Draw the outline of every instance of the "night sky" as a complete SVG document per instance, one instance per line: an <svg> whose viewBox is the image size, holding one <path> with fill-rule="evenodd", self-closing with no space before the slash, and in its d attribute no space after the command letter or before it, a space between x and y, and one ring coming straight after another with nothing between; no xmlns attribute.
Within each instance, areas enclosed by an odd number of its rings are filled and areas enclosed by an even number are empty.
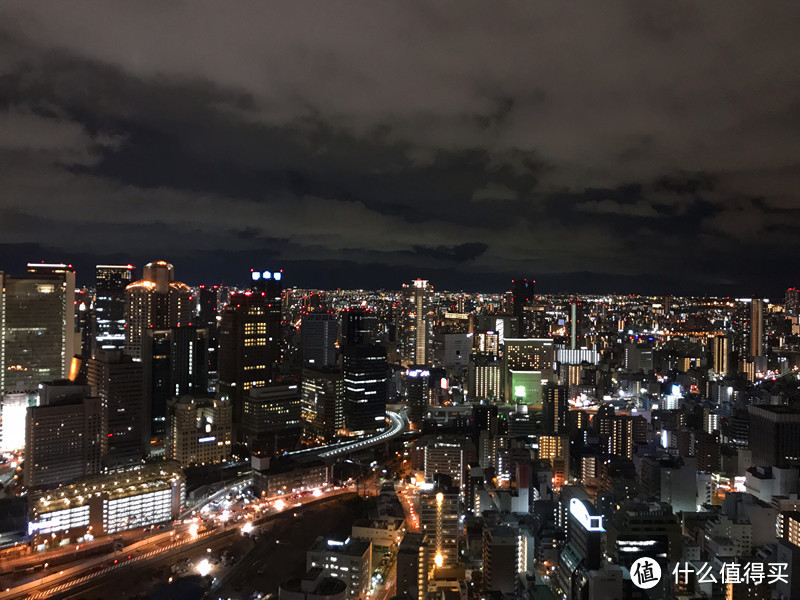
<svg viewBox="0 0 800 600"><path fill-rule="evenodd" d="M4 2L0 7L0 268L19 273L27 260L68 261L79 267L79 282L89 283L96 262L170 260L186 283L244 283L250 267L284 268L288 286L396 288L411 277L428 277L438 289L505 290L514 276L534 277L541 291L683 293L779 295L800 280L800 2L595 2L563 3L486 2L213 2Z"/></svg>

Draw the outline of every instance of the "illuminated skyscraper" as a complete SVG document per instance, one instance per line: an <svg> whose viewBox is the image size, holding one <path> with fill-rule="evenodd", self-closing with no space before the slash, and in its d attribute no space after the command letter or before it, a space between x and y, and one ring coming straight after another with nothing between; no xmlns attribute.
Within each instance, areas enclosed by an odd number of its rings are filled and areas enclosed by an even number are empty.
<svg viewBox="0 0 800 600"><path fill-rule="evenodd" d="M431 562L430 567L441 568L452 568L457 566L459 561L458 550L458 543L460 535L459 489L453 486L449 477L445 475L435 475L433 489L419 492L419 506L420 532L427 535L431 546L430 550Z"/></svg>
<svg viewBox="0 0 800 600"><path fill-rule="evenodd" d="M125 344L125 291L127 286L133 282L135 270L133 266L129 265L97 265L96 270L94 313L94 353L98 350L110 350L123 349Z"/></svg>
<svg viewBox="0 0 800 600"><path fill-rule="evenodd" d="M344 347L343 354L344 405L345 426L350 436L383 429L385 425L385 417L388 375L385 349L379 345Z"/></svg>
<svg viewBox="0 0 800 600"><path fill-rule="evenodd" d="M568 433L568 413L569 409L568 398L568 390L567 386L557 385L553 383L548 383L544 388L542 416L542 423L545 434L559 434Z"/></svg>
<svg viewBox="0 0 800 600"><path fill-rule="evenodd" d="M191 325L193 318L192 291L186 284L174 281L174 266L164 261L157 261L146 264L142 280L132 283L125 288L125 299L126 338L125 351L136 360L141 360L143 356L144 333L147 329L156 328L164 329Z"/></svg>
<svg viewBox="0 0 800 600"><path fill-rule="evenodd" d="M35 393L42 381L62 379L67 375L72 358L79 348L79 335L75 330L75 273L70 264L28 264L28 274L24 276L9 276L0 271L0 394L20 392Z"/></svg>
<svg viewBox="0 0 800 600"><path fill-rule="evenodd" d="M412 426L417 429L421 429L423 421L429 402L429 385L430 371L423 365L411 365L406 372L406 384L408 407L408 419Z"/></svg>
<svg viewBox="0 0 800 600"><path fill-rule="evenodd" d="M712 348L713 370L716 375L721 377L727 375L730 371L730 341L727 335L718 335L711 338Z"/></svg>
<svg viewBox="0 0 800 600"><path fill-rule="evenodd" d="M414 361L418 364L427 364L427 345L428 341L427 328L427 296L429 292L429 285L427 280L418 279L413 282L414 290L415 318L415 346Z"/></svg>
<svg viewBox="0 0 800 600"><path fill-rule="evenodd" d="M223 309L218 332L219 338L218 368L219 372L219 390L222 395L230 398L232 403L234 429L241 425L242 403L249 390L254 387L262 387L274 382L278 376L281 357L281 316L282 272L251 271L253 291L244 293L231 293L229 304Z"/></svg>
<svg viewBox="0 0 800 600"><path fill-rule="evenodd" d="M107 412L107 452L104 462L105 466L114 467L123 466L140 461L146 455L149 427L147 420L144 369L144 365L134 361L120 350L105 351L101 349L88 363L88 383L92 388L92 393L101 399Z"/></svg>
<svg viewBox="0 0 800 600"><path fill-rule="evenodd" d="M405 366L412 364L426 364L428 347L428 297L432 289L427 280L418 279L409 284L403 284L403 312L401 324L401 363Z"/></svg>
<svg viewBox="0 0 800 600"><path fill-rule="evenodd" d="M504 355L505 367L505 395L507 403L525 404L535 406L542 406L542 385L546 383L552 378L554 353L552 339L512 339L506 338Z"/></svg>
<svg viewBox="0 0 800 600"><path fill-rule="evenodd" d="M763 309L764 307L762 299L753 298L751 304L750 333L750 357L758 357L763 355Z"/></svg>
<svg viewBox="0 0 800 600"><path fill-rule="evenodd" d="M498 402L502 396L502 375L501 362L494 353L480 352L470 355L468 363L468 398L472 401L486 400L492 402Z"/></svg>

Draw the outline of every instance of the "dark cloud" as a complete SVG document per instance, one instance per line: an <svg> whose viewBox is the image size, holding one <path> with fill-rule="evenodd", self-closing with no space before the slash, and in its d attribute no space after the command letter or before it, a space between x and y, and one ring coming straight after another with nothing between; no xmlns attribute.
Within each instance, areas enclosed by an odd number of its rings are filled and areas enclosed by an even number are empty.
<svg viewBox="0 0 800 600"><path fill-rule="evenodd" d="M512 275L534 275L544 288L609 289L677 286L689 290L775 293L794 281L791 260L800 247L800 233L786 223L800 211L800 58L800 8L791 4L742 4L723 8L706 3L585 2L566 5L427 3L333 5L325 2L257 3L4 3L0 11L0 230L7 252L38 252L90 265L93 257L169 258L199 281L227 280L259 259L294 267L298 285L393 285L419 273L440 287L501 289Z"/></svg>

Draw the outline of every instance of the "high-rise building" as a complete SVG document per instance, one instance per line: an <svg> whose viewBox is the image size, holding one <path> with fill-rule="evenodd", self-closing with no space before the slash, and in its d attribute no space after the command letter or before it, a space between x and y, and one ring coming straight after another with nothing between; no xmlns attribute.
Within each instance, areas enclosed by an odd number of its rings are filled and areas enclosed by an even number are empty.
<svg viewBox="0 0 800 600"><path fill-rule="evenodd" d="M472 401L482 401L497 402L502 399L502 380L503 382L501 363L496 354L488 352L481 352L470 355L467 368L468 378L468 398Z"/></svg>
<svg viewBox="0 0 800 600"><path fill-rule="evenodd" d="M764 304L763 299L753 298L751 302L750 329L750 357L759 357L763 355L763 316Z"/></svg>
<svg viewBox="0 0 800 600"><path fill-rule="evenodd" d="M414 428L419 429L422 427L423 420L429 404L429 387L430 371L423 365L410 365L405 374L409 421Z"/></svg>
<svg viewBox="0 0 800 600"><path fill-rule="evenodd" d="M28 273L24 276L9 276L0 271L0 394L20 392L35 393L40 382L60 379L67 376L72 359L79 346L79 336L75 331L75 273L70 264L28 264Z"/></svg>
<svg viewBox="0 0 800 600"><path fill-rule="evenodd" d="M504 354L505 368L505 383L504 390L507 403L525 404L540 407L542 403L542 386L552 378L554 353L552 339L541 339L525 338L516 339L506 338Z"/></svg>
<svg viewBox="0 0 800 600"><path fill-rule="evenodd" d="M174 397L186 395L206 396L209 392L208 371L208 331L206 327L186 326L166 329L147 328L144 332L141 345L142 350L141 361L144 367L145 377L145 390L148 399L147 404L150 438L164 436L166 429L167 403Z"/></svg>
<svg viewBox="0 0 800 600"><path fill-rule="evenodd" d="M611 421L611 454L629 459L632 457L633 445L633 427L634 423L633 418L629 415L615 415Z"/></svg>
<svg viewBox="0 0 800 600"><path fill-rule="evenodd" d="M429 327L428 316L428 302L432 289L427 280L418 279L408 284L403 284L403 312L400 325L401 363L405 366L412 364L426 364L428 360Z"/></svg>
<svg viewBox="0 0 800 600"><path fill-rule="evenodd" d="M302 372L302 413L304 426L314 435L319 436L325 441L329 441L336 437L345 426L343 403L344 403L344 387L341 370L333 367L325 368L319 368L305 367Z"/></svg>
<svg viewBox="0 0 800 600"><path fill-rule="evenodd" d="M346 347L343 352L344 412L346 430L351 435L384 429L385 424L385 415L387 395L387 372L386 351L381 345Z"/></svg>
<svg viewBox="0 0 800 600"><path fill-rule="evenodd" d="M348 346L365 345L375 343L378 337L378 319L376 313L370 310L358 308L350 308L341 312L342 326L342 346Z"/></svg>
<svg viewBox="0 0 800 600"><path fill-rule="evenodd" d="M304 365L325 367L336 365L337 316L333 313L314 312L303 315L301 323L302 349Z"/></svg>
<svg viewBox="0 0 800 600"><path fill-rule="evenodd" d="M522 279L512 280L513 315L517 317L517 322L520 334L523 338L527 333L527 312L526 310L535 297L535 280Z"/></svg>
<svg viewBox="0 0 800 600"><path fill-rule="evenodd" d="M518 569L520 561L520 554L525 552L520 548L521 539L518 530L508 523L499 525L490 525L484 524L483 533L482 558L483 568L483 591L488 592L499 592L503 594L513 594L519 591Z"/></svg>
<svg viewBox="0 0 800 600"><path fill-rule="evenodd" d="M542 435L539 439L539 459L550 461L553 468L556 487L568 481L570 464L569 435L559 434L561 435Z"/></svg>
<svg viewBox="0 0 800 600"><path fill-rule="evenodd" d="M572 298L570 302L570 315L569 324L570 338L570 350L576 350L579 348L580 328L580 323L582 308L581 302L576 298Z"/></svg>
<svg viewBox="0 0 800 600"><path fill-rule="evenodd" d="M750 405L749 410L750 423L749 434L749 446L752 453L752 466L770 466L780 468L800 467L800 412L785 405Z"/></svg>
<svg viewBox="0 0 800 600"><path fill-rule="evenodd" d="M104 462L106 466L114 468L139 462L146 455L149 426L147 419L144 368L142 364L135 362L120 350L98 350L95 356L88 361L88 383L92 388L92 394L100 398L107 412L107 450Z"/></svg>
<svg viewBox="0 0 800 600"><path fill-rule="evenodd" d="M648 344L639 344L633 342L625 344L624 352L625 370L631 373L640 373L638 372L650 373L654 371L653 352L652 346Z"/></svg>
<svg viewBox="0 0 800 600"><path fill-rule="evenodd" d="M713 366L713 370L716 375L722 377L726 375L730 372L730 341L728 335L717 335L711 338Z"/></svg>
<svg viewBox="0 0 800 600"><path fill-rule="evenodd" d="M96 273L94 309L94 351L101 350L116 350L124 348L126 332L125 321L125 288L134 281L135 271L133 265L97 265Z"/></svg>
<svg viewBox="0 0 800 600"><path fill-rule="evenodd" d="M800 316L800 290L794 287L787 289L785 297L785 311L788 316Z"/></svg>
<svg viewBox="0 0 800 600"><path fill-rule="evenodd" d="M177 461L182 466L209 464L221 462L229 459L231 454L231 406L227 400L208 398L193 398L189 395L171 400L168 409L167 438L166 451L167 458Z"/></svg>
<svg viewBox="0 0 800 600"><path fill-rule="evenodd" d="M186 284L175 281L173 265L162 260L145 264L142 280L129 284L125 290L125 310L126 330L125 351L136 360L143 360L146 331L152 328L165 329L192 325L193 319L192 291Z"/></svg>
<svg viewBox="0 0 800 600"><path fill-rule="evenodd" d="M544 388L542 415L542 419L543 431L548 434L560 434L568 432L569 422L569 417L568 390L567 386L548 383Z"/></svg>
<svg viewBox="0 0 800 600"><path fill-rule="evenodd" d="M218 383L218 302L219 286L208 286L200 285L198 293L198 310L197 325L208 330L207 368L208 376L208 389L216 391Z"/></svg>
<svg viewBox="0 0 800 600"><path fill-rule="evenodd" d="M260 289L253 292L231 294L229 304L223 309L219 327L219 392L230 398L233 404L233 420L235 429L241 424L242 403L250 388L265 386L277 380L281 354L281 297L280 272L273 273L253 271L251 276Z"/></svg>
<svg viewBox="0 0 800 600"><path fill-rule="evenodd" d="M603 550L602 543L605 532L603 524L603 517L598 515L592 505L577 498L570 498L568 507L568 542L560 557L556 577L556 583L566 598L573 599L588 597L583 588L588 584L590 572L598 570L602 566Z"/></svg>
<svg viewBox="0 0 800 600"><path fill-rule="evenodd" d="M243 402L243 411L240 435L242 441L250 448L258 451L269 448L276 452L296 446L302 432L301 403L301 394L298 384L272 384L264 386L250 388Z"/></svg>
<svg viewBox="0 0 800 600"><path fill-rule="evenodd" d="M101 398L91 396L91 387L61 380L54 382L46 382L41 385L39 406L29 407L26 422L24 477L25 486L31 489L53 487L101 472L107 437L105 421L106 412Z"/></svg>
<svg viewBox="0 0 800 600"><path fill-rule="evenodd" d="M423 438L417 442L415 447L422 449L423 469L426 481L430 482L434 481L437 474L447 475L451 479L453 486L460 489L465 481L468 465L476 459L475 447L469 439L463 436L449 435L450 436L441 435Z"/></svg>
<svg viewBox="0 0 800 600"><path fill-rule="evenodd" d="M419 512L420 532L427 535L431 545L431 568L452 568L457 566L459 560L458 551L458 543L460 536L459 489L453 486L450 478L445 475L439 475L434 478L433 488L419 491Z"/></svg>
<svg viewBox="0 0 800 600"><path fill-rule="evenodd" d="M427 364L427 346L428 342L427 319L427 297L429 293L429 285L427 280L418 279L413 282L414 290L415 337L415 341L414 362L418 364Z"/></svg>

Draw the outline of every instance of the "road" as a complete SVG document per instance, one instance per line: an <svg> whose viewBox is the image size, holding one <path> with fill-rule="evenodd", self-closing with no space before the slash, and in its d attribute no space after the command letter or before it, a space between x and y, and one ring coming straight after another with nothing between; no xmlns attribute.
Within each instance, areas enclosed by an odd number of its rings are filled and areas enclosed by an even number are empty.
<svg viewBox="0 0 800 600"><path fill-rule="evenodd" d="M99 557L83 561L79 564L9 589L0 593L0 600L14 600L24 598L42 598L69 597L85 587L96 587L100 584L99 579L118 574L133 567L139 568L155 559L172 561L183 552L204 551L211 543L222 542L229 543L234 536L240 536L242 522L232 522L214 530L193 535L189 533L190 526L182 526L180 530L176 530L152 537L132 545L117 557L113 552ZM343 489L333 491L322 497L307 496L296 500L281 511L275 511L254 521L255 524L262 524L274 518L282 512L293 511L299 506L326 501L343 494L352 494L351 490Z"/></svg>

